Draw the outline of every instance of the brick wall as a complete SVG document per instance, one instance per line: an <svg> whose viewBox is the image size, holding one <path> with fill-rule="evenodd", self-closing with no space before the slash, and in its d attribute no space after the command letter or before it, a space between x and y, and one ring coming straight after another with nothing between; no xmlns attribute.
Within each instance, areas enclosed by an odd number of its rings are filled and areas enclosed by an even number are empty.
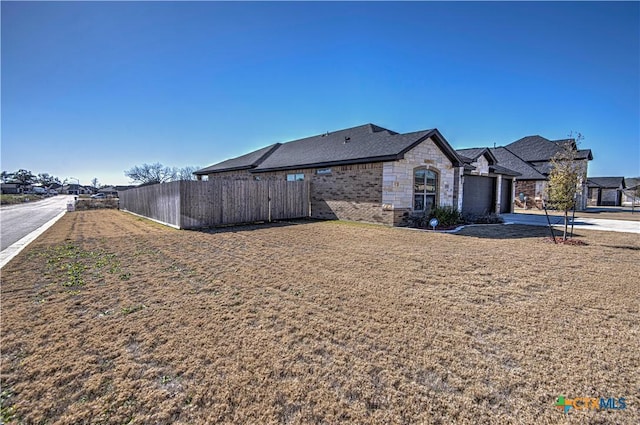
<svg viewBox="0 0 640 425"><path fill-rule="evenodd" d="M515 185L515 197L520 203L520 194L523 193L527 198L527 205L525 205L529 208L533 208L537 207L535 202L536 192L536 180L516 180Z"/></svg>

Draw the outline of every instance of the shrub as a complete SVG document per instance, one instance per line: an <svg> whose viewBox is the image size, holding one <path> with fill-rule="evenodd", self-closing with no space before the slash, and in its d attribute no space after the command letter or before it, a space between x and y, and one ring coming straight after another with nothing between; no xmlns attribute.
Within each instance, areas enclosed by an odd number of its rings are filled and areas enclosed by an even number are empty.
<svg viewBox="0 0 640 425"><path fill-rule="evenodd" d="M417 213L412 214L408 218L409 225L412 227L421 228L425 228L429 227L429 222L432 218L436 218L439 222L439 226L448 227L464 223L463 217L459 210L451 206L443 206L441 207L436 207L427 212Z"/></svg>
<svg viewBox="0 0 640 425"><path fill-rule="evenodd" d="M463 223L463 217L459 210L451 206L434 207L429 213L429 219L434 218L438 219L441 226L452 226L457 225ZM427 222L428 225L428 219Z"/></svg>

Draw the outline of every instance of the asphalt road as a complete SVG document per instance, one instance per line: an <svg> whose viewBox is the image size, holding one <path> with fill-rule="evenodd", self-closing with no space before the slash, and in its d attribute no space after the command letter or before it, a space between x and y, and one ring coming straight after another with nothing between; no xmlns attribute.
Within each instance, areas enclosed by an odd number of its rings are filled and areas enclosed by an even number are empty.
<svg viewBox="0 0 640 425"><path fill-rule="evenodd" d="M0 208L0 251L4 251L8 247L21 239L55 217L61 212L66 210L67 202L74 200L73 195L58 195L35 202L31 202L15 205L4 206Z"/></svg>

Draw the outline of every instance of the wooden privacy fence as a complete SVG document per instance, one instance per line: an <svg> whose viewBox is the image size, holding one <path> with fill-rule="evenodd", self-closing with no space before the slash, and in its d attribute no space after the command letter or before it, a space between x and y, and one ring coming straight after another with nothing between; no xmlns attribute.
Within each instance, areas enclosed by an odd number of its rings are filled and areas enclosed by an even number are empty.
<svg viewBox="0 0 640 425"><path fill-rule="evenodd" d="M306 217L310 215L309 182L212 180L210 181L180 181L153 185L126 190L118 193L120 201L120 209L141 215L175 227L185 229Z"/></svg>

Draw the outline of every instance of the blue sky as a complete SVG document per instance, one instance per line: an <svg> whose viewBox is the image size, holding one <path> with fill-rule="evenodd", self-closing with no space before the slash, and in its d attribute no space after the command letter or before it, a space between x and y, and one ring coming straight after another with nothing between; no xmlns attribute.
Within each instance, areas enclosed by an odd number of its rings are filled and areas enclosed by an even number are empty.
<svg viewBox="0 0 640 425"><path fill-rule="evenodd" d="M571 131L585 134L581 147L593 149L594 158L589 167L590 176L640 175L640 2L538 2L349 3L87 2L2 2L1 169L8 171L24 168L65 178L76 177L85 185L95 176L101 183L127 184L124 170L143 163L160 162L169 166L208 165L271 144L371 122L402 133L437 127L454 148L501 145L535 133L551 139L565 138Z"/></svg>

